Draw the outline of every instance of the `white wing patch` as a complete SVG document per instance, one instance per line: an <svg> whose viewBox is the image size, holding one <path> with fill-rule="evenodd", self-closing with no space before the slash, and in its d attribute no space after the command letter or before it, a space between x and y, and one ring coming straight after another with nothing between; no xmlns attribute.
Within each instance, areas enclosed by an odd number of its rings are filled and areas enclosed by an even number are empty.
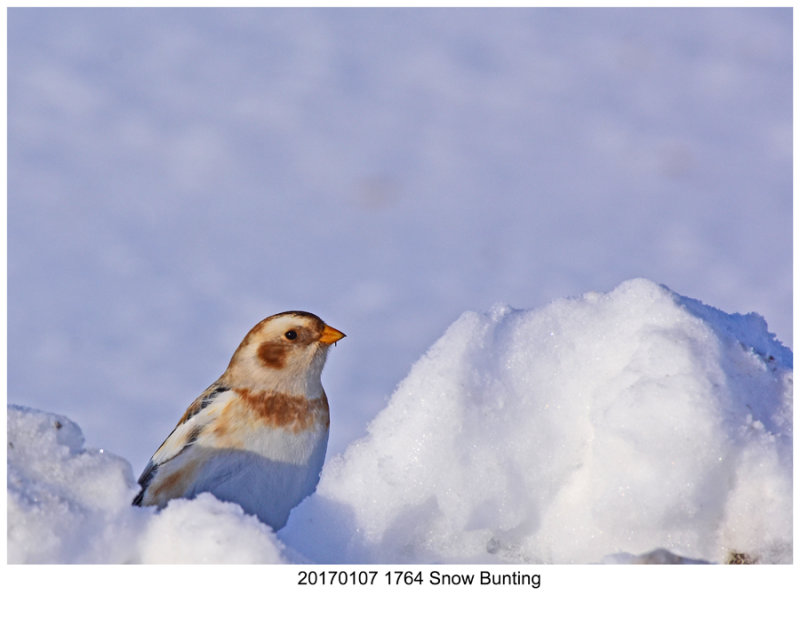
<svg viewBox="0 0 800 619"><path fill-rule="evenodd" d="M141 475L138 481L142 489L134 500L134 504L141 505L148 488L157 473L159 467L177 456L185 450L190 448L206 425L212 421L217 415L235 396L234 392L225 387L212 385L191 405L182 419L153 455Z"/></svg>

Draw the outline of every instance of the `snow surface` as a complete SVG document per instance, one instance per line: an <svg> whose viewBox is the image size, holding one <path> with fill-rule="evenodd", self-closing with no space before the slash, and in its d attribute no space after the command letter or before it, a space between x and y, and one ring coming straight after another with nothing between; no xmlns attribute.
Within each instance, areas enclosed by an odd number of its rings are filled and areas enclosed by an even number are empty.
<svg viewBox="0 0 800 619"><path fill-rule="evenodd" d="M676 294L646 279L626 280L613 291L557 300L539 309L515 310L500 304L485 313L464 312L417 362L362 437L325 465L318 490L292 512L287 526L276 534L235 505L222 503L209 495L171 502L162 512L129 505L136 491L131 465L115 455L84 447L80 429L65 417L13 406L8 409L8 556L10 562L182 562L467 563L725 562L736 556L763 563L787 563L792 559L792 352L777 341L758 314L729 314Z"/></svg>
<svg viewBox="0 0 800 619"><path fill-rule="evenodd" d="M282 550L271 529L243 511L238 505L222 503L207 493L192 501L174 500L162 512L133 508L130 503L138 490L129 463L117 456L95 449L86 449L80 428L66 417L16 406L8 406L8 563L270 563L282 561Z"/></svg>
<svg viewBox="0 0 800 619"><path fill-rule="evenodd" d="M93 444L126 458L138 473L193 399L220 374L247 329L267 315L289 309L311 310L350 336L331 355L323 377L332 407L331 456L358 439L412 364L465 309L486 309L498 301L527 309L642 276L731 312L759 312L783 342L792 342L792 9L508 9L421 10L229 9L11 9L8 15L8 393L10 401L65 414L79 424Z"/></svg>

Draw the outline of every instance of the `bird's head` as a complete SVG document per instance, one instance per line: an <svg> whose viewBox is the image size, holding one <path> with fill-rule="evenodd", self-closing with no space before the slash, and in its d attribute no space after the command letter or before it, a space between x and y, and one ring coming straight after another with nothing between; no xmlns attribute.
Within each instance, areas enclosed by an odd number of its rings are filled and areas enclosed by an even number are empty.
<svg viewBox="0 0 800 619"><path fill-rule="evenodd" d="M289 395L304 395L308 397L318 397L322 392L320 377L326 359L329 346L346 336L343 332L327 325L316 315L301 311L288 311L265 318L250 330L235 352L223 377L232 387L272 391Z"/></svg>

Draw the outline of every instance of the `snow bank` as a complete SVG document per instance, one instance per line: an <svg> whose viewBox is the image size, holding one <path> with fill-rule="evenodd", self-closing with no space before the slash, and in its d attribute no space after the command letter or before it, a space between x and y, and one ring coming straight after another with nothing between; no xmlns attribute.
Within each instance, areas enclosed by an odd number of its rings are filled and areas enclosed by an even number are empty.
<svg viewBox="0 0 800 619"><path fill-rule="evenodd" d="M80 428L64 417L13 406L8 408L8 562L293 562L475 562L658 562L729 561L790 562L792 549L792 353L774 339L758 315L728 315L645 280L632 280L610 292L557 301L539 310L518 311L499 305L486 314L464 313L416 364L362 439L326 464L318 491L298 507L278 535L239 508L204 494L192 501L174 500L161 513L129 505L137 490L129 463L101 450L84 449Z"/></svg>
<svg viewBox="0 0 800 619"><path fill-rule="evenodd" d="M161 511L131 507L131 502L137 491L130 464L117 456L83 447L84 438L79 427L66 417L15 406L8 406L8 563L272 563L284 561L280 544L270 529L251 516L246 515L238 505L222 503L206 493L193 501L177 500Z"/></svg>
<svg viewBox="0 0 800 619"><path fill-rule="evenodd" d="M722 562L735 558L765 562L792 561L792 353L768 333L765 321L757 315L729 315L645 280L626 281L611 293L557 301L540 310L518 311L499 305L484 315L467 311L416 364L363 438L326 466L317 492L297 508L280 538L313 560L325 562L611 562L660 549L692 559Z"/></svg>

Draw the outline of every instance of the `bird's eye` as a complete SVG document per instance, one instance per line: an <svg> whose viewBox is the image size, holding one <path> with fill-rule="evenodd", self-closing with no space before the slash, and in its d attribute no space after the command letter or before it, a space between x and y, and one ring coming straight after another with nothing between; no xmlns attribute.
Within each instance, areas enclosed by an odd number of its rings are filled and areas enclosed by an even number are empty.
<svg viewBox="0 0 800 619"><path fill-rule="evenodd" d="M290 330L285 333L285 338L289 340L294 340L297 338L297 334L295 330Z"/></svg>

